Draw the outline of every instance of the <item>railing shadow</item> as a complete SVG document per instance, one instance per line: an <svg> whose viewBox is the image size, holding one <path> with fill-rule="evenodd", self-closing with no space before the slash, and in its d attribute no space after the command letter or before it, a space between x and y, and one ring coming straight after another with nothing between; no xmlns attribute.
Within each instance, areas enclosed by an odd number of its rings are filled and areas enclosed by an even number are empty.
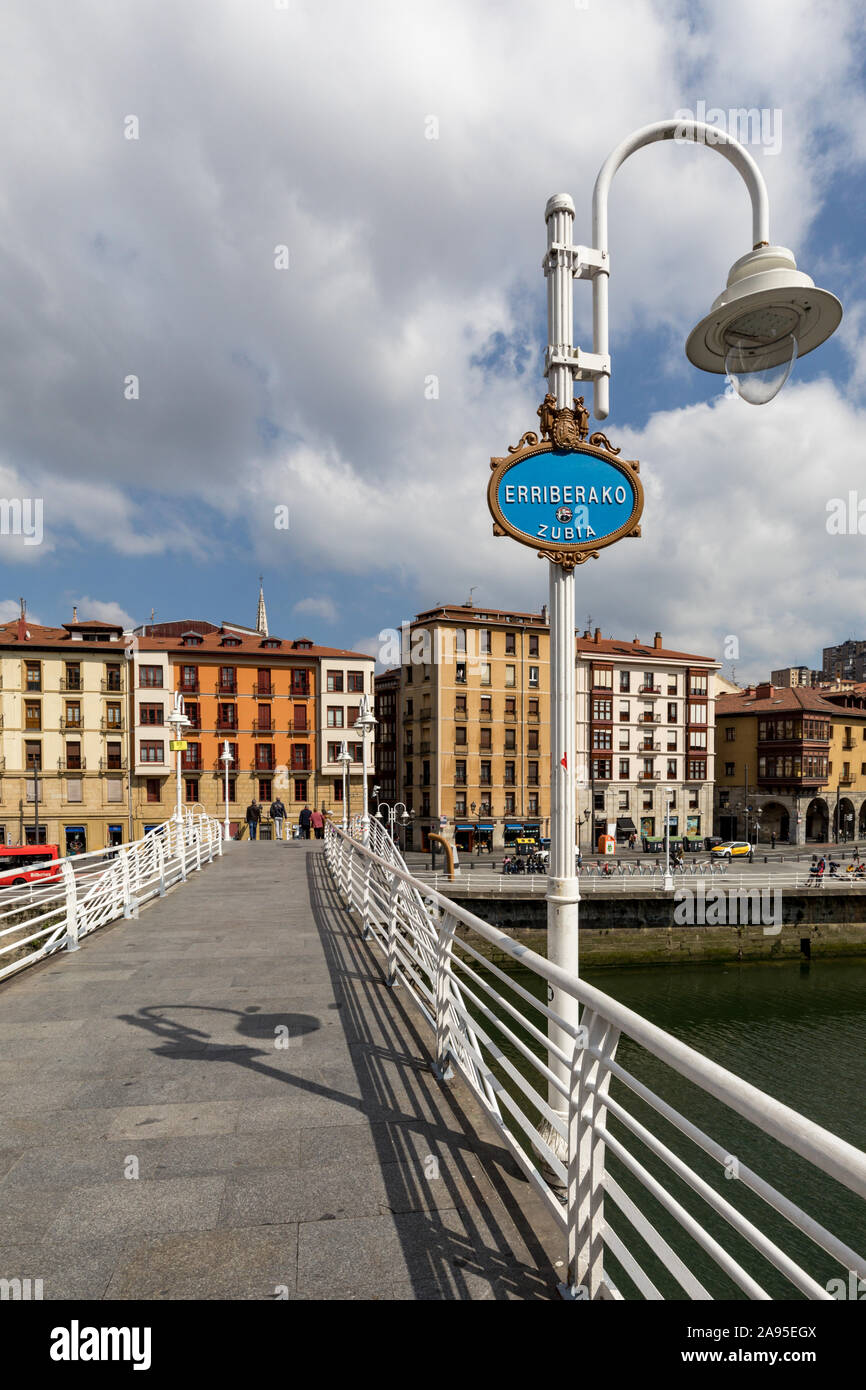
<svg viewBox="0 0 866 1390"><path fill-rule="evenodd" d="M486 1128L488 1119L467 1090L465 1105L459 1088L437 1082L427 1038L420 1032L414 1004L405 1005L401 990L386 987L375 951L361 939L357 925L344 908L322 855L309 855L306 866L312 914L320 936L360 1094L361 1107L372 1123L373 1139L414 1297L458 1301L487 1296L497 1299L544 1300L555 1298L558 1276L538 1234L521 1206L538 1202L506 1148L479 1133L479 1122ZM487 1283L488 1291L479 1293L479 1284Z"/></svg>

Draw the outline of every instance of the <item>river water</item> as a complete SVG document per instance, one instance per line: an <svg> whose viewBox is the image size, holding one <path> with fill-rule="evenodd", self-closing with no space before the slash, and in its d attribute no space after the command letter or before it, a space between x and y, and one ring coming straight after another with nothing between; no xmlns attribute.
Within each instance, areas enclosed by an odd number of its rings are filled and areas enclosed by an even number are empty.
<svg viewBox="0 0 866 1390"><path fill-rule="evenodd" d="M860 1148L866 1147L866 961L854 959L806 963L792 962L643 968L586 972L587 981L746 1080ZM731 1157L753 1169L856 1250L866 1254L866 1215L863 1202L625 1039L616 1051L619 1062L723 1146ZM617 1081L610 1092L729 1201L807 1269L821 1286L847 1272L736 1180ZM736 1257L772 1297L785 1299L803 1296L616 1120L609 1127L641 1163ZM746 1297L616 1159L609 1156L609 1170L717 1299ZM667 1299L686 1296L608 1197L604 1214ZM641 1297L612 1256L606 1258L606 1267L625 1297ZM540 998L538 977L515 965L507 967L510 976Z"/></svg>

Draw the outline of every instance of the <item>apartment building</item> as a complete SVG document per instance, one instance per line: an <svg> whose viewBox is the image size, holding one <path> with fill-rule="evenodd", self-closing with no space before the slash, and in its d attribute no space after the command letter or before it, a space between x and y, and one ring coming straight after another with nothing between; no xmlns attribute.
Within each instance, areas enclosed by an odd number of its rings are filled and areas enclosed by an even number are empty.
<svg viewBox="0 0 866 1390"><path fill-rule="evenodd" d="M799 844L825 842L866 837L866 690L852 685L820 690L780 687L766 681L734 695L722 695L716 703L717 771L717 813L719 832L724 838L746 838Z"/></svg>
<svg viewBox="0 0 866 1390"><path fill-rule="evenodd" d="M338 758L344 739L352 759L348 781L348 815L361 814L363 799L362 778L366 774L369 793L370 779L374 776L378 727L367 741L367 766L363 767L363 741L353 728L359 716L362 697L366 696L369 707L374 707L374 658L355 653L318 649L317 722L319 745L316 803L342 815L343 767Z"/></svg>
<svg viewBox="0 0 866 1390"><path fill-rule="evenodd" d="M400 798L417 817L408 842L426 848L429 832L451 829L459 849L497 849L525 831L547 834L549 823L549 628L546 614L480 609L467 605L444 605L418 614L409 628L409 640L400 671Z"/></svg>
<svg viewBox="0 0 866 1390"><path fill-rule="evenodd" d="M23 612L19 619L0 625L0 844L57 843L62 853L98 850L130 839L129 792L128 644L121 627L109 623L73 621L55 628L31 623Z"/></svg>
<svg viewBox="0 0 866 1390"><path fill-rule="evenodd" d="M713 708L717 663L713 658L664 648L661 632L656 632L651 643L602 638L599 628L587 630L576 641L578 837L583 849L595 849L602 834L613 834L621 841L635 835L640 842L652 845L664 837L666 806L669 802L670 838L697 843L712 832L715 759Z"/></svg>
<svg viewBox="0 0 866 1390"><path fill-rule="evenodd" d="M135 778L133 787L134 821L138 834L171 815L177 798L169 718L176 692L182 696L189 723L183 736L187 746L181 755L182 801L222 818L225 813L225 766L221 758L226 743L231 754L228 782L229 819L236 824L253 798L268 806L279 793L293 821L305 804L342 816L342 775L337 758L341 740L351 728L363 692L372 696L373 659L361 654L318 646L310 638L282 639L260 630L197 619L147 625L136 633L134 689ZM360 742L355 735L349 745L360 767ZM374 768L372 740L367 772Z"/></svg>
<svg viewBox="0 0 866 1390"><path fill-rule="evenodd" d="M376 746L375 781L379 788L379 799L392 807L399 801L398 786L398 768L400 731L401 667L394 667L374 678L374 712L376 720Z"/></svg>

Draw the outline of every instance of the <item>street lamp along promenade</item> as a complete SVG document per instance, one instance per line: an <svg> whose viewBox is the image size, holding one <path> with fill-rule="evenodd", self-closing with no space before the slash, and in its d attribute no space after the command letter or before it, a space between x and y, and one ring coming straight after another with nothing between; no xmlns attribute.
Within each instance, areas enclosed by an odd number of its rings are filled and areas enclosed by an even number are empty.
<svg viewBox="0 0 866 1390"><path fill-rule="evenodd" d="M496 535L508 535L549 561L551 797L547 951L550 962L577 976L579 884L575 864L576 785L574 569L623 537L639 537L643 497L638 462L623 460L603 432L591 433L583 397L572 398L575 382L593 383L595 419L608 418L611 368L608 331L608 197L613 176L629 156L646 145L667 139L704 144L732 163L746 184L752 207L752 248L734 263L725 289L688 337L685 354L701 370L728 375L739 395L751 404L767 403L785 383L796 355L804 356L828 338L842 319L839 301L798 270L791 251L770 244L768 196L764 179L753 157L736 139L705 123L666 120L641 128L615 148L599 171L593 194L593 248L573 244L574 203L568 194L553 195L546 205L547 251L543 262L548 301L547 396L538 411L542 437L529 430L505 457L492 459L487 495ZM566 1131L570 1072L556 1054L572 1055L574 1034L550 1021L548 1064L563 1089L550 1084L549 1105ZM573 280L591 280L593 297L593 353L573 346ZM579 1011L576 1001L555 988L549 991L550 1009L576 1031ZM551 503L551 487L563 489L583 484L585 504ZM559 1157L568 1154L560 1129L550 1124L542 1136ZM547 504L538 491L547 486ZM601 500L592 503L590 486Z"/></svg>
<svg viewBox="0 0 866 1390"><path fill-rule="evenodd" d="M362 787L363 791L362 806L362 841L365 845L369 843L368 784L367 769L368 765L367 746L367 740L375 728L377 721L370 707L369 700L366 695L362 695L360 703L359 714L354 726L356 732L362 737Z"/></svg>

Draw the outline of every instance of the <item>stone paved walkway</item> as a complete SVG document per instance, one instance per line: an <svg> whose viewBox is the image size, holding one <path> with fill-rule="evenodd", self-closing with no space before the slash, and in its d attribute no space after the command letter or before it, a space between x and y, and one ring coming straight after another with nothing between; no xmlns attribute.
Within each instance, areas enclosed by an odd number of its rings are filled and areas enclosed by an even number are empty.
<svg viewBox="0 0 866 1390"><path fill-rule="evenodd" d="M545 1299L557 1297L559 1246L552 1223L461 1079L442 1085L432 1075L428 1028L404 992L383 986L378 962L337 900L318 843L239 843L132 921L117 924L0 986L0 1278L43 1278L45 1299Z"/></svg>

